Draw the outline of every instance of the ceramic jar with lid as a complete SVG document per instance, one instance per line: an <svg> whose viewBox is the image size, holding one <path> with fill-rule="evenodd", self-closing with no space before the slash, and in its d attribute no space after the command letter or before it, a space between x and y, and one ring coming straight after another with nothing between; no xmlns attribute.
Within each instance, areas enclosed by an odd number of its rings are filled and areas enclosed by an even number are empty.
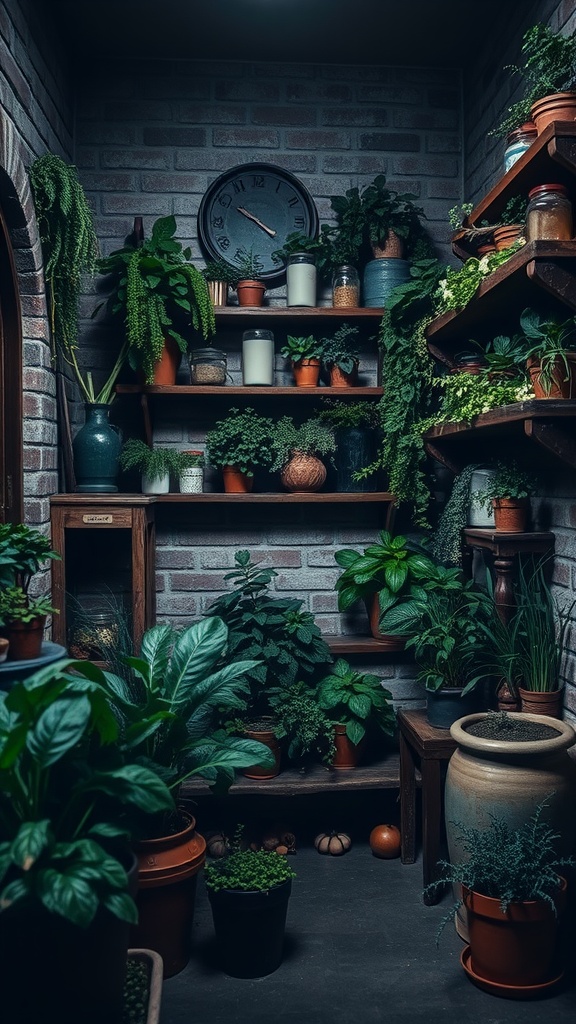
<svg viewBox="0 0 576 1024"><path fill-rule="evenodd" d="M287 292L287 306L316 307L316 292L317 272L314 257L307 253L294 253L288 257L286 274Z"/></svg>
<svg viewBox="0 0 576 1024"><path fill-rule="evenodd" d="M504 171L507 172L521 156L525 153L537 136L537 130L534 122L526 122L513 131L507 136L504 157Z"/></svg>
<svg viewBox="0 0 576 1024"><path fill-rule="evenodd" d="M226 384L227 360L226 353L215 348L208 347L194 350L189 355L191 382L198 385L222 385Z"/></svg>
<svg viewBox="0 0 576 1024"><path fill-rule="evenodd" d="M275 359L274 336L272 331L259 328L253 328L243 332L242 341L242 381L244 386L270 386L274 384L274 369Z"/></svg>
<svg viewBox="0 0 576 1024"><path fill-rule="evenodd" d="M572 205L567 188L561 184L554 183L539 185L530 190L526 218L526 238L527 242L538 240L571 240L573 233L573 220Z"/></svg>

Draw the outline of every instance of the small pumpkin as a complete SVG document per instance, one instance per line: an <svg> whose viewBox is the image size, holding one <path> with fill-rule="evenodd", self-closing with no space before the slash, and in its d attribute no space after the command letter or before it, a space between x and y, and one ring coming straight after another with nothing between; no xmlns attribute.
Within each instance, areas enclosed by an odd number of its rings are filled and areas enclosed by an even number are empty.
<svg viewBox="0 0 576 1024"><path fill-rule="evenodd" d="M207 853L212 857L216 859L224 857L229 852L230 846L229 839L224 833L216 832L207 837L206 843L207 849Z"/></svg>
<svg viewBox="0 0 576 1024"><path fill-rule="evenodd" d="M389 824L382 824L374 827L370 833L369 842L370 847L374 856L385 859L391 859L399 856L401 849L401 835L400 831L396 826Z"/></svg>
<svg viewBox="0 0 576 1024"><path fill-rule="evenodd" d="M340 856L346 853L350 849L352 844L350 836L346 833L333 831L329 833L321 833L317 835L314 841L314 845L317 851L322 854L329 854L333 856Z"/></svg>

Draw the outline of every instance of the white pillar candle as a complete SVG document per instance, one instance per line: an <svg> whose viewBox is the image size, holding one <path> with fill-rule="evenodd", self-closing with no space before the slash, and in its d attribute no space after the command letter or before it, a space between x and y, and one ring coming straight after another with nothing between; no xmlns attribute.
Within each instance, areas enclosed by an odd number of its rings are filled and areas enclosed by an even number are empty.
<svg viewBox="0 0 576 1024"><path fill-rule="evenodd" d="M243 332L242 353L242 377L244 386L257 385L272 385L274 381L274 363L275 359L274 346L274 337L272 332L264 329L253 329Z"/></svg>
<svg viewBox="0 0 576 1024"><path fill-rule="evenodd" d="M287 284L287 306L295 306L316 307L316 286L317 276L316 267L312 259L304 254L296 254L289 258L286 274Z"/></svg>

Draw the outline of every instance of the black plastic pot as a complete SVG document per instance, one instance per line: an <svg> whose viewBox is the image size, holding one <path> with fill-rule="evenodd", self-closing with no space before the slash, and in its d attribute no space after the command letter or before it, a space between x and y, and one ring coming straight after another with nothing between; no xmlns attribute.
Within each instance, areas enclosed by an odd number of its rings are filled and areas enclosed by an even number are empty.
<svg viewBox="0 0 576 1024"><path fill-rule="evenodd" d="M220 963L224 972L234 977L247 978L261 977L276 971L282 962L287 907L291 889L291 879L267 891L246 892L230 890L208 891L213 917Z"/></svg>
<svg viewBox="0 0 576 1024"><path fill-rule="evenodd" d="M353 479L353 474L371 464L374 458L375 447L373 430L369 428L357 427L340 427L335 432L337 451L335 456L336 466L336 479L335 484L337 492L372 492L378 489L377 475L373 474L368 478L358 481Z"/></svg>
<svg viewBox="0 0 576 1024"><path fill-rule="evenodd" d="M471 714L479 710L481 699L478 694L473 691L462 697L462 689L441 689L435 692L427 691L427 721L435 727L449 730L453 723L465 715Z"/></svg>

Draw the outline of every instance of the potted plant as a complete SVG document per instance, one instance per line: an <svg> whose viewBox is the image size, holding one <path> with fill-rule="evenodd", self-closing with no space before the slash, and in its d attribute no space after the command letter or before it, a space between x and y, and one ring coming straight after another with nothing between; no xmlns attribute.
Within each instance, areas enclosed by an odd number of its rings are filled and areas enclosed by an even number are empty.
<svg viewBox="0 0 576 1024"><path fill-rule="evenodd" d="M144 634L140 656L124 658L125 674L100 673L97 678L120 724L120 744L160 775L177 797L186 778L199 775L208 780L215 792L224 794L234 778L235 770L256 763L270 764L270 752L260 744L247 739L227 735L217 724L221 708L230 713L242 707L248 688L246 673L256 667L256 661L224 658L229 637L226 625L217 616L196 623L180 633L167 625L153 627ZM177 798L178 807L171 819L161 816L151 823L142 822L137 845L139 868L138 925L132 934L132 944L161 952L167 977L183 969L189 958L197 875L205 860L205 841L195 830L194 818L180 807Z"/></svg>
<svg viewBox="0 0 576 1024"><path fill-rule="evenodd" d="M375 430L379 427L380 420L378 407L374 402L363 400L356 402L326 399L317 419L333 427L336 444L336 478L335 489L339 492L362 492L378 490L378 481L375 473L357 480L357 475L373 462L375 451Z"/></svg>
<svg viewBox="0 0 576 1024"><path fill-rule="evenodd" d="M189 450L182 453L186 458L185 463L179 472L179 488L181 493L202 493L204 485L205 456L203 452L199 450Z"/></svg>
<svg viewBox="0 0 576 1024"><path fill-rule="evenodd" d="M572 399L576 398L576 331L574 317L561 322L556 318L543 319L536 311L528 307L521 313L520 322L527 344L525 355L530 378L536 398L559 398Z"/></svg>
<svg viewBox="0 0 576 1024"><path fill-rule="evenodd" d="M525 196L515 196L508 200L500 216L498 225L494 227L493 236L496 251L501 251L507 248L519 239L523 234L525 228L527 201Z"/></svg>
<svg viewBox="0 0 576 1024"><path fill-rule="evenodd" d="M322 354L322 361L329 373L331 387L353 387L357 382L359 359L359 352L356 339L359 332L358 328L344 322L336 331L333 336L321 340Z"/></svg>
<svg viewBox="0 0 576 1024"><path fill-rule="evenodd" d="M164 494L170 492L170 475L178 476L186 469L197 463L196 456L190 456L187 452L179 451L175 449L155 447L151 448L144 442L138 439L129 439L123 446L120 458L120 463L124 471L135 469L141 473L142 477L141 485L143 494Z"/></svg>
<svg viewBox="0 0 576 1024"><path fill-rule="evenodd" d="M521 66L509 65L508 70L522 78L525 92L523 98L508 108L508 115L491 134L504 135L528 121L535 122L539 135L550 122L557 120L574 120L576 108L576 95L573 89L576 78L576 38L574 34L566 35L542 24L530 26L523 36L522 47L523 62Z"/></svg>
<svg viewBox="0 0 576 1024"><path fill-rule="evenodd" d="M236 288L238 281L238 271L235 267L223 260L216 261L208 261L201 272L207 283L210 297L214 306L226 306L228 302L229 287Z"/></svg>
<svg viewBox="0 0 576 1024"><path fill-rule="evenodd" d="M138 244L131 240L98 263L100 273L111 276L112 291L107 303L108 311L115 316L122 316L129 346L128 359L132 368L141 370L145 384L174 385L181 356L189 348L188 330L193 329L206 341L215 334L214 310L204 275L190 262L191 250L184 247L175 237L177 226L174 216L158 218L152 226L151 238Z"/></svg>
<svg viewBox="0 0 576 1024"><path fill-rule="evenodd" d="M238 304L242 306L261 306L266 288L265 283L259 278L263 271L263 264L258 255L254 253L252 249L248 250L243 248L239 252L236 268L237 282L235 286L238 298Z"/></svg>
<svg viewBox="0 0 576 1024"><path fill-rule="evenodd" d="M483 502L487 508L493 508L495 523L495 529L503 532L514 533L521 533L526 531L529 509L529 495L534 486L532 477L524 471L514 462L497 462L495 468L495 473L487 482L485 489L479 492L475 496L477 500Z"/></svg>
<svg viewBox="0 0 576 1024"><path fill-rule="evenodd" d="M95 665L67 660L55 663L13 685L9 693L0 693L0 756L2 760L0 870L0 954L3 966L2 1000L6 1019L15 1024L28 1024L33 1020L59 1021L64 1024L112 1022L122 1024L122 996L129 928L137 919L135 903L135 860L127 845L136 812L153 814L172 808L172 797L160 777L118 745L118 722L94 680ZM35 984L22 985L23 971L30 971Z"/></svg>
<svg viewBox="0 0 576 1024"><path fill-rule="evenodd" d="M46 616L55 611L47 597L31 598L29 591L33 576L38 572L42 564L48 560L60 559L60 555L51 548L49 540L39 531L24 524L0 524L0 630L9 643L10 660L31 660L40 656Z"/></svg>
<svg viewBox="0 0 576 1024"><path fill-rule="evenodd" d="M228 493L247 492L252 490L254 479L254 473L256 466L267 467L271 464L273 456L272 438L273 434L273 424L271 419L258 415L250 406L242 411L232 406L227 417L216 422L215 427L207 433L206 442L208 456L210 463L222 469L224 484L224 490Z"/></svg>
<svg viewBox="0 0 576 1024"><path fill-rule="evenodd" d="M334 726L318 701L315 690L301 680L288 687L273 687L269 692L269 702L274 718L274 732L278 741L285 741L287 758L303 772L309 764L319 760L326 765L332 764L335 753Z"/></svg>
<svg viewBox="0 0 576 1024"><path fill-rule="evenodd" d="M275 424L272 437L272 446L274 454L271 469L280 471L282 484L289 491L318 491L326 481L327 470L321 458L331 455L337 448L333 430L326 424L317 419L310 419L297 427L291 417L285 415Z"/></svg>
<svg viewBox="0 0 576 1024"><path fill-rule="evenodd" d="M526 371L526 340L521 334L517 333L511 336L498 335L488 341L484 354L485 361L490 373L495 377L521 377L525 379Z"/></svg>
<svg viewBox="0 0 576 1024"><path fill-rule="evenodd" d="M378 174L373 181L363 189L360 196L361 214L373 255L375 259L384 257L403 258L404 249L419 226L419 217L423 216L423 210L414 206L412 201L418 197L411 193L400 193L387 187L385 174Z"/></svg>
<svg viewBox="0 0 576 1024"><path fill-rule="evenodd" d="M562 670L566 657L566 645L571 618L576 602L561 608L555 599L545 577L543 566L539 563L533 570L521 565L516 588L517 611L515 617L518 624L515 633L515 648L517 659L518 694L521 700L521 710L560 718L562 714L563 687Z"/></svg>
<svg viewBox="0 0 576 1024"><path fill-rule="evenodd" d="M224 972L234 977L248 978L265 976L276 970L282 962L287 909L294 872L285 857L273 851L242 849L240 845L241 830L237 830L230 854L208 865L205 870L205 879L212 910L220 963Z"/></svg>
<svg viewBox="0 0 576 1024"><path fill-rule="evenodd" d="M328 675L317 685L317 702L334 724L336 751L333 763L335 770L355 767L358 762L368 726L373 724L389 736L395 732L395 715L390 702L393 695L382 686L382 680L373 674L354 671L346 660L339 658Z"/></svg>
<svg viewBox="0 0 576 1024"><path fill-rule="evenodd" d="M462 899L468 915L469 945L462 951L461 962L471 980L494 994L537 995L558 981L559 969L556 960L559 918L566 901L566 881L556 869L575 865L572 857L559 858L555 844L560 836L542 820L543 803L527 821L515 828L501 817L493 817L488 826L480 829L458 822L459 837L466 850L466 859L456 863L442 862L442 877L427 888L434 890L448 882L462 885Z"/></svg>
<svg viewBox="0 0 576 1024"><path fill-rule="evenodd" d="M300 387L317 387L320 373L320 360L322 353L322 343L312 335L306 336L292 336L288 335L284 346L281 350L281 354L285 359L290 360L296 385Z"/></svg>

